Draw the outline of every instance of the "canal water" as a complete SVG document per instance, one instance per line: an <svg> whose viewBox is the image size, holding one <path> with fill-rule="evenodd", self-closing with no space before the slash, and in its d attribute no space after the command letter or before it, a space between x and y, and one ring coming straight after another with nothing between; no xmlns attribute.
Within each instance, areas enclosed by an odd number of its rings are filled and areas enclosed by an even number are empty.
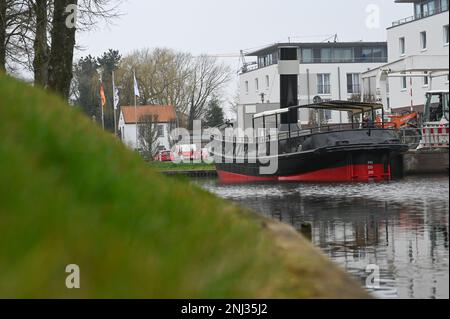
<svg viewBox="0 0 450 319"><path fill-rule="evenodd" d="M368 289L372 294L381 298L449 298L449 177L421 177L410 177L400 181L378 184L279 184L222 185L216 180L200 180L196 181L204 188L224 198L237 202L271 218L290 224L309 239L336 263L360 281L364 287L369 272L376 274L373 269L379 269L379 285L374 289Z"/></svg>

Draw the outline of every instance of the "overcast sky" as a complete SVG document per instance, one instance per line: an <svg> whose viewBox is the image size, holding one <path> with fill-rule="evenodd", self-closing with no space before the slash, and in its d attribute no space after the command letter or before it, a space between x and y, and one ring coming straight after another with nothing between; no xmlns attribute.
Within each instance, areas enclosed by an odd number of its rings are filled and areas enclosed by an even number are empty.
<svg viewBox="0 0 450 319"><path fill-rule="evenodd" d="M126 0L120 9L124 15L108 26L100 25L96 30L78 35L77 43L84 48L76 53L76 58L89 54L96 56L110 48L117 49L123 54L142 48L166 47L198 54L238 54L240 50L256 48L277 42L286 42L290 36L292 41L301 42L321 41L337 33L339 41L386 41L386 28L391 25L392 21L412 15L412 4L395 4L393 0L220 0ZM366 22L372 4L378 6L380 14L379 28L368 28ZM240 61L226 59L237 72Z"/></svg>

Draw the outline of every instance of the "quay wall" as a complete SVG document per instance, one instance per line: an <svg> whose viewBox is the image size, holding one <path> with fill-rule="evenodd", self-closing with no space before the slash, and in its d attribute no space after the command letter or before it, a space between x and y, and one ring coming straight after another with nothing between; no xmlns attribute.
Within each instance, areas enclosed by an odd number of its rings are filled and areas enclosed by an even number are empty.
<svg viewBox="0 0 450 319"><path fill-rule="evenodd" d="M428 174L448 174L449 170L449 154L448 149L444 151L409 151L404 157L404 171L405 175Z"/></svg>

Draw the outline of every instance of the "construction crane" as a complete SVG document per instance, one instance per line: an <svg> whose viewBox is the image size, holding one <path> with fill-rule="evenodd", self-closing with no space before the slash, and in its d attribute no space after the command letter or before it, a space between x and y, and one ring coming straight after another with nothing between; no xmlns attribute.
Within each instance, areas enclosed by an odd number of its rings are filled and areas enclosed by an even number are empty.
<svg viewBox="0 0 450 319"><path fill-rule="evenodd" d="M235 53L215 54L208 54L206 55L207 57L223 59L228 59L232 58L239 59L242 66L238 71L244 73L248 71L250 67L257 64L256 60L252 62L247 62L246 59L246 53L244 50L240 50L240 53Z"/></svg>

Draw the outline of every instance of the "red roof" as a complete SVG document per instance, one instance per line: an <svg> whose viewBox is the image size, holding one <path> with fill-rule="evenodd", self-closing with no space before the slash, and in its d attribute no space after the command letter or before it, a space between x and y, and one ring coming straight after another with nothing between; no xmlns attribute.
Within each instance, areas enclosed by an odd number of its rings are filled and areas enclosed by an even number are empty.
<svg viewBox="0 0 450 319"><path fill-rule="evenodd" d="M176 115L174 107L169 105L164 106L162 105L147 105L145 106L137 106L136 111L134 106L128 106L122 107L122 112L124 116L124 120L126 124L132 124L136 123L136 114L139 121L142 116L152 115L150 116L157 116L159 123L166 123L176 121Z"/></svg>

